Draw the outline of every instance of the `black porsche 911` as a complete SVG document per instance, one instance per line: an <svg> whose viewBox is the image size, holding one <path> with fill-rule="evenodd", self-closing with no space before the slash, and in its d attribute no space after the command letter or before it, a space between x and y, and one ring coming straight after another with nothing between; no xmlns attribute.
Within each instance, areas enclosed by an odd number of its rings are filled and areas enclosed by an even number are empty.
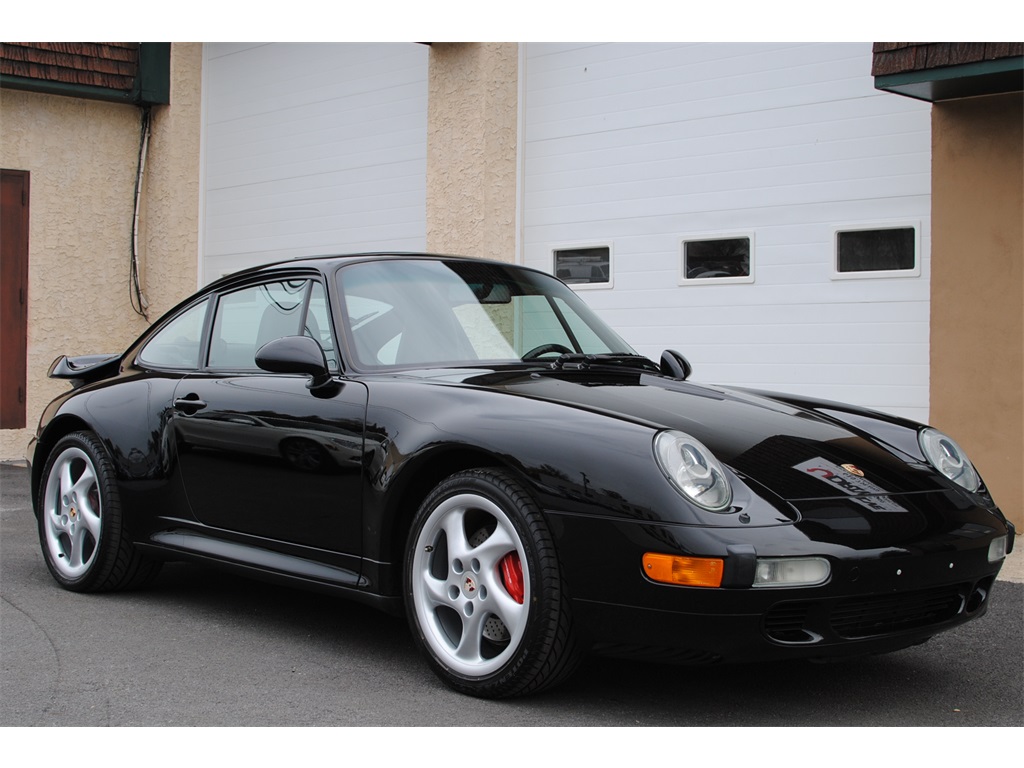
<svg viewBox="0 0 1024 768"><path fill-rule="evenodd" d="M933 428L854 406L691 383L686 358L668 350L658 364L635 353L566 286L546 273L476 259L405 254L298 259L221 278L172 310L122 354L61 357L49 371L73 387L46 407L31 447L34 506L45 563L60 586L84 593L145 585L167 559L212 562L253 576L340 594L407 617L413 633L438 677L458 691L485 698L534 693L566 678L586 651L687 663L846 657L898 650L984 614L1014 533L958 444Z"/></svg>

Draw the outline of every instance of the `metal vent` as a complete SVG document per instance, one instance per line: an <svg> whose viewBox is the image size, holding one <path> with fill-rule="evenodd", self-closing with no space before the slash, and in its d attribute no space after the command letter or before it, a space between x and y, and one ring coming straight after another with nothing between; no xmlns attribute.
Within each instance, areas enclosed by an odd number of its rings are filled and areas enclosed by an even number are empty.
<svg viewBox="0 0 1024 768"><path fill-rule="evenodd" d="M806 602L787 602L774 605L765 616L765 632L773 641L790 644L796 643L801 644L814 642L820 639L819 635L810 631L806 628L809 613L811 608L816 603Z"/></svg>
<svg viewBox="0 0 1024 768"><path fill-rule="evenodd" d="M970 591L969 585L954 585L915 592L847 599L838 603L831 611L831 626L835 633L844 638L861 638L894 633L941 623L959 615L964 609L966 596Z"/></svg>

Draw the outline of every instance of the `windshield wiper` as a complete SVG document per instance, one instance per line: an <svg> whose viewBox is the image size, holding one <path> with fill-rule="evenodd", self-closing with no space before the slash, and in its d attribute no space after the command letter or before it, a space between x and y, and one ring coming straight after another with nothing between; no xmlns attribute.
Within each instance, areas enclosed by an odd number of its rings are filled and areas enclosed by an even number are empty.
<svg viewBox="0 0 1024 768"><path fill-rule="evenodd" d="M637 354L609 353L599 354L563 353L549 365L552 370L609 370L632 369L645 371L660 372L660 367L648 358Z"/></svg>

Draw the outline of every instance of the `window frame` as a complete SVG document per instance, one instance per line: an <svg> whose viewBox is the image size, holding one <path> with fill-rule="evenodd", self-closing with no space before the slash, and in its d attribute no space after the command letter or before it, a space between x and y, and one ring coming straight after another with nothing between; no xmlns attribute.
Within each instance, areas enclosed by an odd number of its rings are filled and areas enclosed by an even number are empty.
<svg viewBox="0 0 1024 768"><path fill-rule="evenodd" d="M678 240L678 285L683 286L742 284L750 284L755 282L755 266L756 240L754 231L737 230L733 231L701 232L690 235L680 236ZM686 261L686 243L747 239L749 243L749 251L748 272L747 276L727 276L704 278L691 278L687 276Z"/></svg>
<svg viewBox="0 0 1024 768"><path fill-rule="evenodd" d="M890 221L882 223L870 223L852 226L834 225L831 229L831 280L849 280L907 278L919 277L922 273L921 262L921 221ZM914 265L911 269L881 270L839 271L839 238L842 233L890 230L901 230L911 228L914 232Z"/></svg>

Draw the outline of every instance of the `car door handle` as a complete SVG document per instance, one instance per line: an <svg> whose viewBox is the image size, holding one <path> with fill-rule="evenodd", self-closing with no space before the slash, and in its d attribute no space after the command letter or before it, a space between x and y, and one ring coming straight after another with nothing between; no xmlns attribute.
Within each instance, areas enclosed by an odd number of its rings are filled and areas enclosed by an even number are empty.
<svg viewBox="0 0 1024 768"><path fill-rule="evenodd" d="M185 397L176 399L173 404L175 409L183 412L187 414L191 414L206 407L207 403L203 401L196 395L191 395Z"/></svg>

